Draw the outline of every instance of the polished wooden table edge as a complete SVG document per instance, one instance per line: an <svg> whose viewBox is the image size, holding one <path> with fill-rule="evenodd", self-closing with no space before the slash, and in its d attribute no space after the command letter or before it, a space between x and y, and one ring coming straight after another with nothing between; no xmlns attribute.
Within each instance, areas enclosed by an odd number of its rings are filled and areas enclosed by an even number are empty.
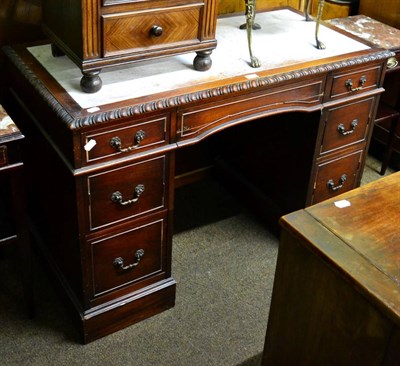
<svg viewBox="0 0 400 366"><path fill-rule="evenodd" d="M172 93L154 94L150 96L125 101L103 106L106 111L98 113L90 113L80 108L76 102L66 96L62 104L54 97L55 92L61 92L65 90L56 83L50 87L42 81L53 79L33 56L28 52L25 45L7 46L2 49L11 62L57 115L65 125L72 130L129 117L138 116L153 112L160 112L173 108L189 106L198 103L211 102L217 98L232 97L239 96L246 93L261 91L276 86L284 85L285 82L291 82L309 77L313 77L344 68L387 59L395 54L391 51L382 49L371 49L364 51L359 51L344 57L333 57L290 67L268 70L256 73L260 76L254 79L247 79L246 74L216 82L205 83L176 90ZM57 91L50 88L58 88Z"/></svg>
<svg viewBox="0 0 400 366"><path fill-rule="evenodd" d="M287 231L296 238L311 252L322 259L331 269L339 274L362 294L370 299L370 301L400 327L400 284L392 278L375 267L370 261L345 242L330 229L325 226L318 218L313 215L312 210L317 207L330 205L345 198L348 200L357 195L367 194L368 190L383 189L390 189L393 185L400 186L400 172L398 172L370 183L363 186L322 202L308 208L302 209L281 217L280 222L281 228ZM382 293L392 293L393 295L390 301ZM362 264L355 268L350 264L356 262ZM313 228L307 231L306 227ZM370 276L373 270L374 275ZM354 258L354 261L349 259Z"/></svg>

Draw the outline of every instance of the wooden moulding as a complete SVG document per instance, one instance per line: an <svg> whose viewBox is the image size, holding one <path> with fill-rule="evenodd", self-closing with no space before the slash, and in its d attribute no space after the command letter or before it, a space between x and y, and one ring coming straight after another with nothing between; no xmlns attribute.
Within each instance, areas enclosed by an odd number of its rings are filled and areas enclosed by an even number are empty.
<svg viewBox="0 0 400 366"><path fill-rule="evenodd" d="M374 53L352 57L341 61L328 63L322 65L306 67L303 69L293 71L277 73L273 75L261 76L256 79L234 82L221 86L204 84L208 87L191 92L179 94L179 89L176 94L160 99L152 100L141 103L137 100L133 100L131 105L125 107L113 109L102 113L94 113L89 116L73 117L65 110L53 95L14 49L10 47L5 47L4 51L7 56L38 93L55 112L60 119L64 123L71 129L77 129L126 117L131 117L151 112L160 111L171 108L184 106L196 102L207 100L212 101L213 98L227 96L234 96L241 93L259 88L264 88L276 86L286 81L308 77L333 71L347 67L357 66L371 62L386 59L394 55L393 52L386 50L380 50Z"/></svg>

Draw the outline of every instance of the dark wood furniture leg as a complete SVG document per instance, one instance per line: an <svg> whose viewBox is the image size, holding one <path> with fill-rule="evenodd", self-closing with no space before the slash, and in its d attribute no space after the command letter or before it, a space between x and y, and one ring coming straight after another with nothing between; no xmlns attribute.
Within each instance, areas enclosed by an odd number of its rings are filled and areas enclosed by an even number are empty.
<svg viewBox="0 0 400 366"><path fill-rule="evenodd" d="M386 145L381 167L380 174L380 175L384 175L389 164L392 153L395 140L397 126L399 122L400 116L399 118L399 113L396 113L392 115L391 121L388 138L387 145Z"/></svg>
<svg viewBox="0 0 400 366"><path fill-rule="evenodd" d="M35 314L34 302L33 279L33 271L31 249L30 235L29 235L25 196L23 166L11 173L12 196L14 215L16 226L17 242L19 254L20 262L18 265L20 267L22 279L24 295L26 304L28 317L33 318Z"/></svg>

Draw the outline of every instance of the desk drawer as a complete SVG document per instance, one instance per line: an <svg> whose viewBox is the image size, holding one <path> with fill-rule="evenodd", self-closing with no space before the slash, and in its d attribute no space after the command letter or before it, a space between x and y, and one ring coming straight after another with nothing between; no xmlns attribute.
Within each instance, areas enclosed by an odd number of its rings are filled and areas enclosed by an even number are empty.
<svg viewBox="0 0 400 366"><path fill-rule="evenodd" d="M257 94L245 95L238 99L229 99L224 102L216 103L180 110L177 115L177 139L181 141L192 138L196 138L200 135L204 136L212 131L216 131L224 126L238 123L254 118L259 118L268 114L268 110L287 110L291 108L308 108L320 104L322 98L324 85L322 80L311 80L306 83L294 85L286 88L278 88L270 90Z"/></svg>
<svg viewBox="0 0 400 366"><path fill-rule="evenodd" d="M311 204L314 204L335 196L350 190L356 188L358 175L363 151L361 150L334 160L317 163L316 175L315 178L313 198Z"/></svg>
<svg viewBox="0 0 400 366"><path fill-rule="evenodd" d="M348 95L353 95L365 92L366 91L377 88L379 85L379 80L381 73L381 65L374 67L362 70L355 71L344 73L334 74L332 80L332 86L330 91L328 94L331 99L335 99L342 98Z"/></svg>
<svg viewBox="0 0 400 366"><path fill-rule="evenodd" d="M105 292L114 291L122 287L136 285L141 287L147 286L160 280L160 276L165 270L165 264L162 256L165 254L166 230L166 223L164 219L142 225L136 228L95 240L90 245L91 251L93 291L94 297L105 294Z"/></svg>
<svg viewBox="0 0 400 366"><path fill-rule="evenodd" d="M105 161L133 154L137 152L144 151L158 146L165 145L168 141L168 137L169 115L163 115L139 122L134 124L130 122L123 125L119 125L112 129L109 128L102 131L96 131L96 133L87 133L82 136L82 143L84 147L85 154L84 163L93 163L105 160Z"/></svg>
<svg viewBox="0 0 400 366"><path fill-rule="evenodd" d="M325 115L325 125L320 153L324 154L349 145L360 142L365 141L367 136L367 128L372 116L375 98L373 97L368 99L359 101L353 103L330 108Z"/></svg>
<svg viewBox="0 0 400 366"><path fill-rule="evenodd" d="M92 230L124 220L155 211L164 207L166 157L162 156L153 159L138 163L125 166L101 173L92 175L87 178L87 182L89 203L89 222L90 230Z"/></svg>
<svg viewBox="0 0 400 366"><path fill-rule="evenodd" d="M103 49L103 56L112 56L134 52L147 51L155 49L168 48L168 44L175 48L177 44L191 44L200 42L199 38L200 34L199 28L201 11L203 6L197 6L187 7L178 7L152 10L111 14L104 14L102 17Z"/></svg>

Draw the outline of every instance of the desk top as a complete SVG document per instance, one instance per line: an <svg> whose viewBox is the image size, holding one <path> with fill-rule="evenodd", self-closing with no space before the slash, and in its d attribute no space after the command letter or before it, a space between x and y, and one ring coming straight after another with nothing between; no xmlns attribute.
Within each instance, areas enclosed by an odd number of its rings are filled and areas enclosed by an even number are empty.
<svg viewBox="0 0 400 366"><path fill-rule="evenodd" d="M49 45L28 48L34 56L65 89L82 108L94 108L109 103L131 98L144 96L185 87L189 84L203 84L242 75L244 79L252 80L261 76L260 72L271 70L284 66L289 66L369 49L369 46L326 27L322 26L320 30L321 37L326 45L326 50L320 50L315 47L315 22L306 22L303 15L288 9L257 13L257 21L263 28L253 32L253 50L262 63L261 68L253 68L249 65L250 61L247 42L247 32L238 28L246 21L244 15L218 18L216 33L218 44L211 56L213 65L208 71L200 72L193 69L192 62L195 54L191 53L149 61L105 69L100 73L104 84L98 93L89 94L81 91L80 84L81 73L77 66L66 56L56 58L52 56Z"/></svg>
<svg viewBox="0 0 400 366"><path fill-rule="evenodd" d="M327 46L325 50L318 50L315 46L315 22L305 22L304 15L286 8L274 11L257 14L257 22L265 26L262 30L253 34L253 46L255 54L263 61L262 67L255 69L250 67L246 32L238 28L244 22L244 16L226 17L218 20L217 32L218 46L212 55L213 65L210 70L203 72L195 71L192 66L193 54L188 54L132 64L125 67L111 68L102 72L103 86L99 92L94 94L83 93L79 86L81 75L80 70L67 57L55 58L51 56L49 45L30 47L22 46L8 47L4 50L8 57L40 95L71 129L79 128L112 120L189 105L214 101L226 97L235 97L247 93L260 91L313 77L325 77L327 73L347 67L363 65L374 61L386 59L393 55L390 51L368 45L360 40L327 26L321 26L321 38Z"/></svg>
<svg viewBox="0 0 400 366"><path fill-rule="evenodd" d="M331 265L363 293L374 301L400 325L400 172L378 180L359 188L295 213L285 216L281 221L282 226L295 231L296 235L308 240L305 245Z"/></svg>

